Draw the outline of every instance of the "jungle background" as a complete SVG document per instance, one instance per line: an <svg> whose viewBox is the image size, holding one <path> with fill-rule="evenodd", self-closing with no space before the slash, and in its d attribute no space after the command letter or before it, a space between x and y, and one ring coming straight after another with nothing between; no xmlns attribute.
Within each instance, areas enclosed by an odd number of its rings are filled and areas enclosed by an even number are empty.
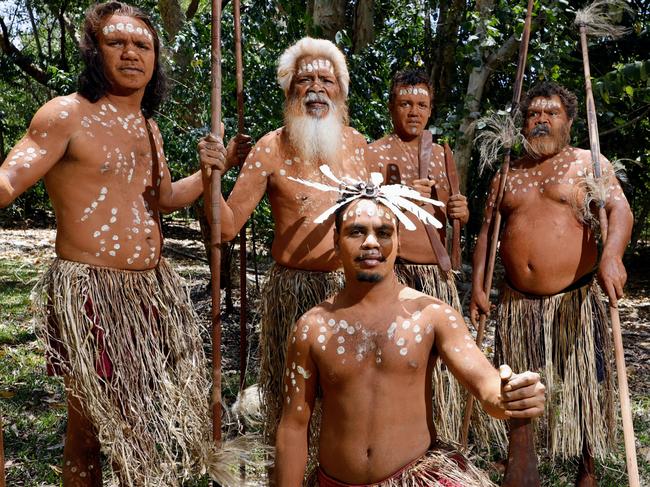
<svg viewBox="0 0 650 487"><path fill-rule="evenodd" d="M389 81L396 70L415 65L429 72L435 92L434 111L429 125L435 136L449 141L454 149L464 191L471 203L472 217L464 233L466 263L480 225L489 173L480 174L473 140L481 125L474 123L479 117L509 108L526 6L526 1L480 0L242 0L242 18L246 131L255 139L282 125L283 94L275 81L276 61L285 48L306 34L330 38L347 54L351 76L349 104L350 124L372 141L391 129L387 106ZM30 287L52 253L54 218L41 182L0 212L0 408L5 426L8 485L57 485L65 419L62 388L58 379L44 377L42 355L29 320L28 301ZM590 39L591 69L603 154L624 164L627 172L626 192L636 218L626 260L630 271L629 300L622 303L626 349L633 399L639 458L646 481L650 483L650 399L647 361L650 356L650 285L648 281L648 224L650 209L650 5L644 0L628 0L632 11L620 14L618 21L630 31L620 39ZM61 0L0 1L0 162L25 132L35 111L48 99L75 91L80 62L77 48L84 11L92 2ZM205 0L154 0L132 2L151 13L162 37L164 62L171 80L168 99L155 116L164 136L166 153L174 179L197 169L196 143L210 128L210 4ZM573 90L581 101L581 112L573 127L573 145L588 147L584 97L584 79L577 27L573 23L576 9L584 7L582 0L535 1L524 91L539 80L555 80ZM201 212L199 204L166 217L163 223L170 254L190 283L197 310L206 306L207 271L200 227ZM222 282L228 291L224 294L224 323L233 336L225 339L225 397L232 400L237 390L237 318L239 302L235 243L224 245ZM223 0L223 114L227 139L237 132L232 2ZM266 201L256 211L248 231L251 312L274 231ZM607 485L624 485L622 448L600 470ZM571 466L543 464L547 485L571 485ZM238 173L234 169L224 176L224 191L228 193ZM253 346L249 358L255 363Z"/></svg>

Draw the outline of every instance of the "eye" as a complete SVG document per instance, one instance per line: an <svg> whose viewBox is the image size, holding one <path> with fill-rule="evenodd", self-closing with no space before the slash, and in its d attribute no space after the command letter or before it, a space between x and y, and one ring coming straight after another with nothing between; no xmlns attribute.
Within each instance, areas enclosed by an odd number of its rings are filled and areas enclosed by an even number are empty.
<svg viewBox="0 0 650 487"><path fill-rule="evenodd" d="M136 46L140 49L145 50L149 50L150 48L150 47L147 43L143 42L136 42Z"/></svg>

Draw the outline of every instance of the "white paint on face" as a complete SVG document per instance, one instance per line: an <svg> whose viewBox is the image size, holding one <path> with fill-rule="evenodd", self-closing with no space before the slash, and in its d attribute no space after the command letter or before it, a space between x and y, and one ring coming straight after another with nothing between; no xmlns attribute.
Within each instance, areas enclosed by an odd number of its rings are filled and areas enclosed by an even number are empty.
<svg viewBox="0 0 650 487"><path fill-rule="evenodd" d="M561 103L556 100L550 98L540 97L536 97L532 102L529 107L533 109L542 109L540 110L549 109L558 109L562 107Z"/></svg>
<svg viewBox="0 0 650 487"><path fill-rule="evenodd" d="M430 95L429 94L428 90L419 87L413 86L406 86L408 87L400 88L399 93L401 95L423 95L428 97Z"/></svg>

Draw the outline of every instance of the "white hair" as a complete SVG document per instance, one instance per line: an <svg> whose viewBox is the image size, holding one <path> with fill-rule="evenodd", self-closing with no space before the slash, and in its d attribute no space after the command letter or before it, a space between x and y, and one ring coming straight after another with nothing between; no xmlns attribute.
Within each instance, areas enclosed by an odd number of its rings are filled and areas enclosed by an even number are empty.
<svg viewBox="0 0 650 487"><path fill-rule="evenodd" d="M286 49L279 59L277 73L277 79L286 96L290 87L292 79L295 74L297 61L306 56L322 57L331 61L334 67L334 72L343 93L346 98L348 94L349 80L349 74L344 54L331 41L323 39L316 39L309 37L304 37L292 46Z"/></svg>

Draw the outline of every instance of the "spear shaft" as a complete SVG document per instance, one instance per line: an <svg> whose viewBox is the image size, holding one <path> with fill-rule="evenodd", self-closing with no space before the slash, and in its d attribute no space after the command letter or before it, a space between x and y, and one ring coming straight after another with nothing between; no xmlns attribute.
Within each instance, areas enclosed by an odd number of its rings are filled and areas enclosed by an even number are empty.
<svg viewBox="0 0 650 487"><path fill-rule="evenodd" d="M239 251L240 265L240 384L240 391L243 391L245 387L245 378L247 363L247 249L247 244L246 225L245 223L240 232L240 247ZM236 90L238 121L238 133L243 134L245 129L244 124L243 62L241 36L240 0L233 0L234 26L235 57L236 65Z"/></svg>
<svg viewBox="0 0 650 487"><path fill-rule="evenodd" d="M616 301L610 298L609 309L612 328L619 394L623 426L626 461L628 476L629 487L639 487L640 483L637 461L635 439L629 394L619 312ZM587 34L585 24L579 26L585 80L587 115L591 155L594 169L594 177L599 181L602 176L600 161L600 146L596 112L591 81ZM600 201L598 207L598 216L603 247L605 245L608 235L608 223L604 201Z"/></svg>
<svg viewBox="0 0 650 487"><path fill-rule="evenodd" d="M221 215L220 210L221 188L221 171L212 170L211 174L210 189L210 212L211 228L210 251L211 291L211 312L212 328L211 332L212 344L212 400L213 440L219 445L222 439L221 426L221 347L220 290L221 236ZM211 132L213 137L221 138L221 0L212 0L211 50Z"/></svg>
<svg viewBox="0 0 650 487"><path fill-rule="evenodd" d="M489 298L492 285L501 221L500 207L505 191L511 156L511 147L506 145L503 163L500 168L499 185L495 205L493 209L493 215L491 231L490 245L484 279L484 291ZM520 101L526 64L532 19L533 0L528 0L527 10L522 37L519 48L518 62L511 106L511 116L514 117ZM469 428L474 402L474 397L468 393L462 428L461 437L461 444L463 448L467 447ZM476 343L481 350L487 316L481 313L477 333Z"/></svg>
<svg viewBox="0 0 650 487"><path fill-rule="evenodd" d="M4 469L5 462L4 454L3 431L3 425L2 418L0 418L0 487L5 487L5 467Z"/></svg>

